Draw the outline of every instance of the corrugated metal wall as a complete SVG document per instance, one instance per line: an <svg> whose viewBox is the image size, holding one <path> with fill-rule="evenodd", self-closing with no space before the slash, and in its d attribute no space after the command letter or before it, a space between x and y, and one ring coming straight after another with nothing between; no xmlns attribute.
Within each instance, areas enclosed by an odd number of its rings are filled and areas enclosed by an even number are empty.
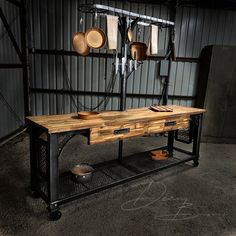
<svg viewBox="0 0 236 236"><path fill-rule="evenodd" d="M31 88L40 88L54 90L69 90L93 92L104 92L111 76L113 59L109 58L52 55L30 54L31 82ZM88 28L94 25L94 20L91 14L81 13L78 9L78 5L82 3L91 3L93 1L63 0L33 0L28 2L28 9L30 26L29 29L29 47L35 49L67 50L69 51L73 50L71 40L74 33L78 31L84 31ZM215 10L179 7L176 14L176 51L178 57L198 57L203 47L210 44L236 45L236 13L233 11ZM63 113L72 112L78 109L84 109L81 104L87 107L95 107L103 97L96 94L92 95L75 95L71 98L68 94L58 93L48 93L34 92L31 96L31 106L33 115ZM162 81L159 75L159 61L148 60L134 73L129 77L127 92L130 94L150 94L157 95L161 93L162 85ZM169 94L172 95L195 96L198 74L198 66L196 62L181 62L172 62L170 81ZM125 2L111 1L94 1L93 3L99 3L129 10L165 19L169 19L169 11L166 6L158 5L149 5ZM147 106L158 102L158 98L152 97L153 98L135 97L129 96L127 99L127 107ZM165 55L168 41L168 30L162 29L159 36L159 56ZM141 27L141 34L138 38L137 31L135 31L136 39L146 42L149 34L148 28ZM119 100L117 96L113 96L107 105L106 109L118 109ZM167 102L184 105L193 105L194 100L187 100L171 99ZM106 19L103 17L98 17L98 25L106 31ZM114 93L119 93L119 78L117 78L114 88ZM106 49L94 50L94 52L112 53ZM83 25L79 24L81 16L83 20ZM13 77L15 78L19 77L19 73ZM104 109L103 105L98 109Z"/></svg>
<svg viewBox="0 0 236 236"><path fill-rule="evenodd" d="M182 7L177 9L176 20L176 52L178 57L199 57L202 48L207 45L236 45L236 11L213 10ZM197 63L181 62L173 63L171 73L170 94L180 95L195 95L198 75L198 70Z"/></svg>
<svg viewBox="0 0 236 236"><path fill-rule="evenodd" d="M0 109L1 113L0 126L0 138L12 132L18 128L23 124L24 120L24 107L23 90L22 73L22 69L0 69ZM0 64L15 64L20 63L20 61L3 24L0 18ZM0 5L14 35L18 44L20 45L20 31L19 10L13 5L5 1L1 0Z"/></svg>
<svg viewBox="0 0 236 236"><path fill-rule="evenodd" d="M104 92L108 80L111 72L112 59L68 56L42 55L38 54L32 57L32 88L61 89L69 89L65 78L68 74L64 72L67 70L72 89L81 91ZM31 8L32 34L32 47L38 49L73 50L71 40L73 34L78 31L84 31L95 23L91 14L85 14L78 11L78 3L87 3L75 0L67 1L60 0L56 1L38 0L33 0ZM198 57L203 47L210 44L223 44L227 45L236 43L236 30L235 26L236 22L236 12L230 11L214 10L181 7L177 9L176 18L176 51L178 57ZM34 93L32 101L33 114L44 114L65 113L74 111L78 106L82 109L78 104L81 103L88 107L95 107L102 98L96 95L92 96L80 96L74 95L75 105L68 95L56 94L48 94ZM195 96L198 74L198 66L196 62L172 62L169 92L170 95L174 95ZM127 93L155 94L160 94L162 87L161 79L159 75L159 61L150 61L144 61L143 66L136 71L128 80ZM104 1L96 1L96 3L100 3L169 20L169 12L167 6L153 5L149 5L124 2ZM137 98L127 97L127 107L135 107L146 106L158 102L158 98ZM159 55L165 55L168 41L168 30L164 29L160 32L159 39ZM118 109L119 100L118 97L112 97L106 109ZM170 99L169 103L185 105L193 105L194 100L176 100ZM141 27L141 34L138 40L146 42L149 34L147 27ZM98 25L106 31L106 23L104 17L98 17ZM119 79L117 79L113 92L119 92ZM79 21L82 16L83 22L83 26L79 25ZM96 52L109 52L105 48ZM100 109L104 108L102 105Z"/></svg>
<svg viewBox="0 0 236 236"><path fill-rule="evenodd" d="M32 88L61 89L69 89L65 80L66 75L65 70L68 70L68 76L72 85L73 90L100 92L104 92L112 73L112 63L115 61L111 58L76 57L35 54L32 58ZM94 20L91 14L85 14L78 11L78 4L85 3L77 0L67 1L60 0L58 1L34 1L32 3L32 47L38 49L42 49L73 50L71 41L74 33L78 31L86 31L86 29L93 26ZM161 88L161 82L158 75L159 63L154 61L145 61L142 67L132 74L128 80L127 93L160 94ZM33 95L32 102L33 114L64 113L74 111L76 108L68 95L43 94L37 93ZM157 6L153 7L142 4L132 4L125 2L102 1L97 3L112 6L163 18L168 19L168 9L164 6ZM94 107L104 97L92 96L86 96L76 96L75 100L83 104L87 107ZM130 96L127 100L127 107L145 106L159 101L156 99L131 98ZM164 28L160 34L159 43L160 54L164 55L166 51L168 39L168 30ZM147 27L140 26L142 32L138 37L137 30L135 30L135 38L141 41L147 42L149 31ZM118 97L112 97L107 105L106 109L118 109L119 101ZM98 17L98 25L106 31L106 17ZM114 93L119 93L119 78L117 78L114 88ZM94 50L94 52L112 53L106 49ZM79 25L81 16L83 20L83 24ZM65 62L65 67L63 67L63 59ZM104 105L99 108L104 110Z"/></svg>

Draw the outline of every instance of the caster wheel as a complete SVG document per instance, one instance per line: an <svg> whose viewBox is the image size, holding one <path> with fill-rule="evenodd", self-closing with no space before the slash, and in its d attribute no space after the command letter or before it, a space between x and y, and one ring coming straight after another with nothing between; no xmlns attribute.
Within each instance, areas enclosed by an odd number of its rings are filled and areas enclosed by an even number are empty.
<svg viewBox="0 0 236 236"><path fill-rule="evenodd" d="M194 167L197 167L199 165L199 161L194 161L193 164Z"/></svg>
<svg viewBox="0 0 236 236"><path fill-rule="evenodd" d="M49 216L49 220L54 221L56 221L60 219L62 214L59 210L57 211L50 212L48 218Z"/></svg>

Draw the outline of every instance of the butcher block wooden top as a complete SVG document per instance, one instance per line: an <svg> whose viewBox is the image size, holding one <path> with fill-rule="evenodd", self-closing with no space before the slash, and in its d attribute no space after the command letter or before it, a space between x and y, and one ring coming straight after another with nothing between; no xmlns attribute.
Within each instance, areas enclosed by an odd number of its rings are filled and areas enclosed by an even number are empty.
<svg viewBox="0 0 236 236"><path fill-rule="evenodd" d="M191 115L204 113L206 110L202 109L172 105L168 105L173 109L173 112L156 112L151 110L147 107L134 109L129 109L126 111L104 111L97 115L95 119L85 120L79 119L77 113L57 115L31 116L26 117L26 121L30 123L35 125L40 126L45 129L50 133L56 133L86 129L106 127L109 126L130 124L138 122L145 122L161 120L166 118L183 117Z"/></svg>

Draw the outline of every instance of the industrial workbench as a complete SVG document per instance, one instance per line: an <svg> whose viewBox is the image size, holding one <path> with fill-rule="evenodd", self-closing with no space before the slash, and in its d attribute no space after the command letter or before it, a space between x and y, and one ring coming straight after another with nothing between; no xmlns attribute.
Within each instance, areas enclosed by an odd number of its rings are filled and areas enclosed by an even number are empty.
<svg viewBox="0 0 236 236"><path fill-rule="evenodd" d="M48 205L49 216L51 220L58 220L61 216L59 209L59 205L76 199L114 186L158 171L167 168L192 160L195 167L199 162L199 155L202 115L206 110L172 105L173 112L154 112L147 107L135 109L130 109L126 111L104 111L97 115L95 119L87 120L79 119L77 113L58 115L35 116L27 117L26 120L30 125L30 155L31 181L30 185L33 195L43 198ZM119 147L119 158L114 160L93 165L95 170L91 182L87 183L75 183L71 178L70 171L59 174L59 157L63 148L70 138L77 134L82 134L88 138L88 144L97 144L109 141L114 141L151 134L168 132L168 139L167 146L155 149L167 149L169 153L169 158L164 161L155 161L151 159L147 152L128 157L123 158ZM180 141L192 145L192 150L191 152L175 147L174 146L174 140ZM185 138L181 137L180 131L185 131Z"/></svg>

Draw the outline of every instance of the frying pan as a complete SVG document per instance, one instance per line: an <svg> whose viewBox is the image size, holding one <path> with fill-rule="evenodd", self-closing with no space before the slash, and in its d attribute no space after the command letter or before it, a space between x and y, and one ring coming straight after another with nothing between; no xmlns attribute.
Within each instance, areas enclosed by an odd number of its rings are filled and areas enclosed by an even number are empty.
<svg viewBox="0 0 236 236"><path fill-rule="evenodd" d="M91 27L86 31L85 36L86 41L89 47L96 49L101 48L105 45L107 39L105 34L102 29L101 29L97 27Z"/></svg>

